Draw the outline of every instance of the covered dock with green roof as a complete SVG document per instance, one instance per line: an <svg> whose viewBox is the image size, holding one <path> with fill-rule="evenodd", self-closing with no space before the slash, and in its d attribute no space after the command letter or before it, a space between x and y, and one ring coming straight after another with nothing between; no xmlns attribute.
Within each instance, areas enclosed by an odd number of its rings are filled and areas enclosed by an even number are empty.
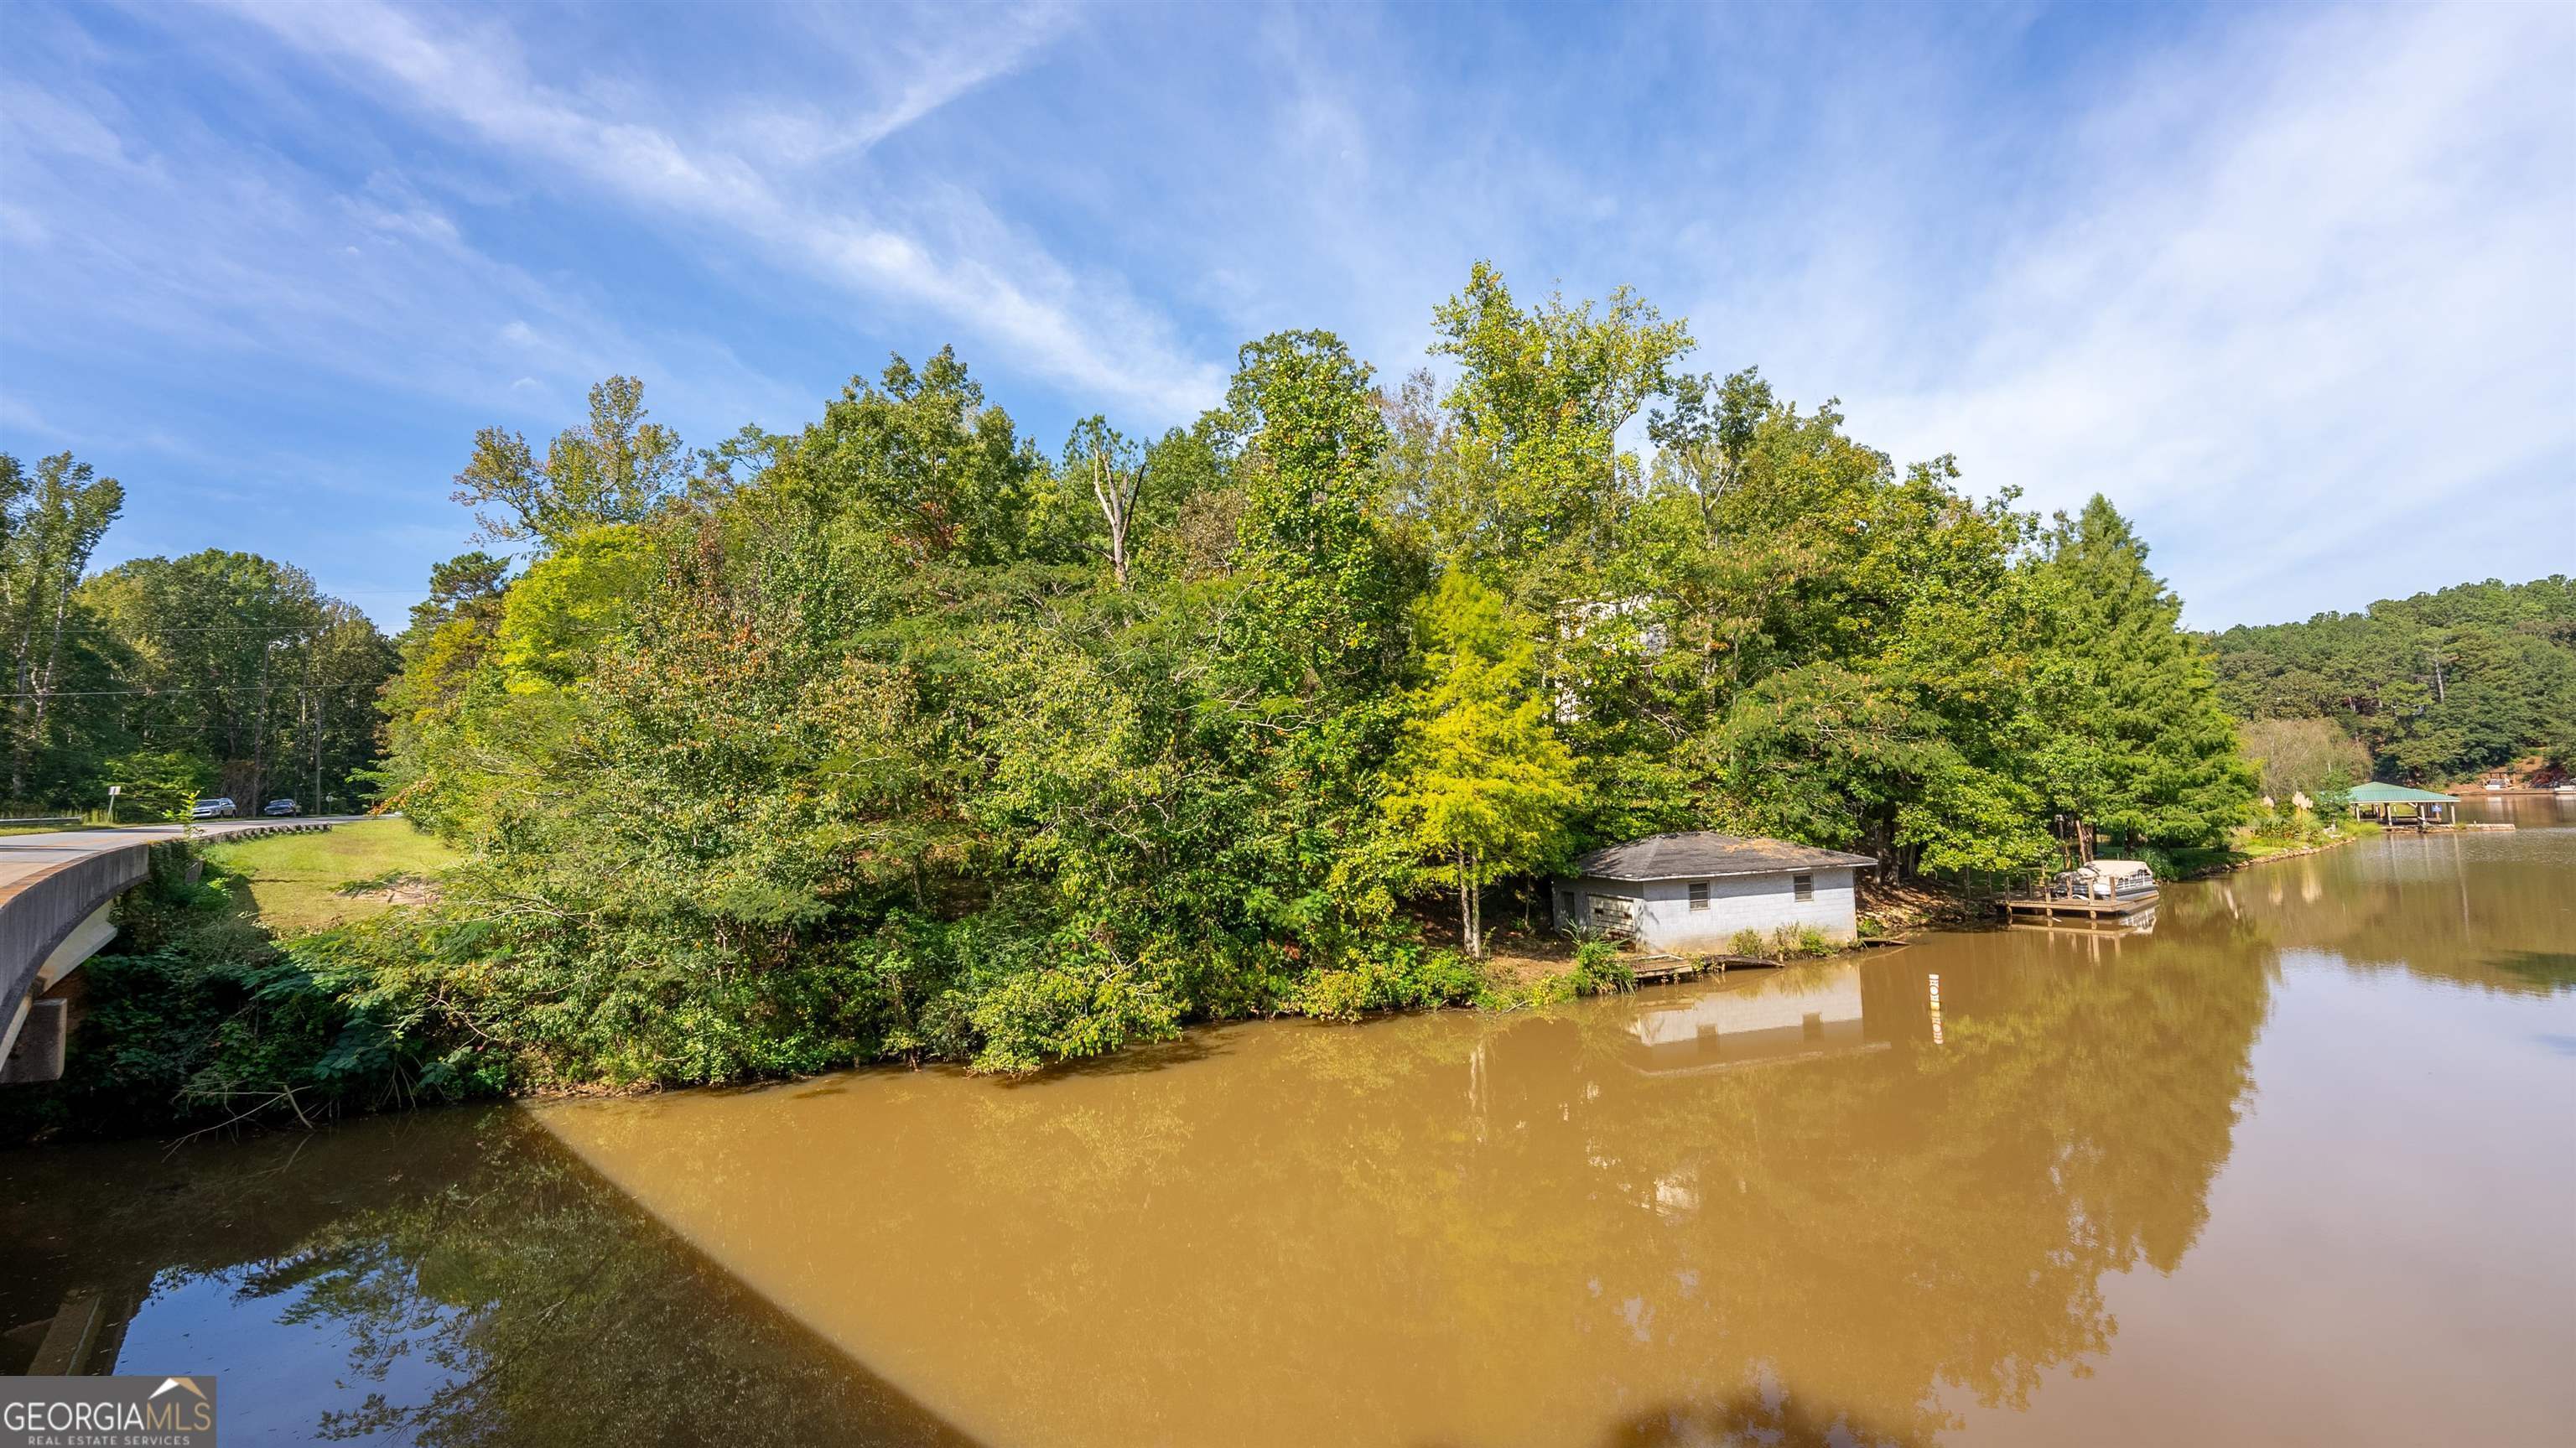
<svg viewBox="0 0 2576 1448"><path fill-rule="evenodd" d="M2346 798L2355 819L2370 819L2387 826L2424 828L2456 826L2457 822L2457 801L2453 796L2400 785L2372 782L2355 787Z"/></svg>

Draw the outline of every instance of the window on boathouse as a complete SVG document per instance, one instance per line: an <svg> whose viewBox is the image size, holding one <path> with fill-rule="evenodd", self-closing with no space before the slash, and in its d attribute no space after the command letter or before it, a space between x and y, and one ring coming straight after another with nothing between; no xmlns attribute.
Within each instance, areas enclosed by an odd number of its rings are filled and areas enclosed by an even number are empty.
<svg viewBox="0 0 2576 1448"><path fill-rule="evenodd" d="M1794 899L1800 901L1808 901L1814 898L1813 878L1811 874L1798 874L1793 876L1793 889Z"/></svg>
<svg viewBox="0 0 2576 1448"><path fill-rule="evenodd" d="M1692 911L1706 911L1709 907L1709 885L1705 882L1693 882L1688 887L1688 908Z"/></svg>

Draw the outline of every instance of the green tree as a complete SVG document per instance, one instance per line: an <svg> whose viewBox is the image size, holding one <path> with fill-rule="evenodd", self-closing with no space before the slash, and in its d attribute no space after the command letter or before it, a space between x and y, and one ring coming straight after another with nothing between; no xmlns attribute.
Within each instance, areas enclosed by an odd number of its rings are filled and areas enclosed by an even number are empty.
<svg viewBox="0 0 2576 1448"><path fill-rule="evenodd" d="M2359 740L2382 776L2440 782L2461 779L2524 761L2576 770L2576 600L2576 580L2555 575L2512 586L2491 580L2373 604L2363 613L2323 613L2303 622L2230 629L2214 637L2221 695L2238 717L2249 719L2323 718Z"/></svg>
<svg viewBox="0 0 2576 1448"><path fill-rule="evenodd" d="M248 802L266 798L273 783L315 779L320 790L353 799L352 777L374 763L375 698L396 663L393 649L361 610L321 594L305 571L252 554L209 550L175 559L155 557L130 561L84 582L80 597L124 654L122 727L143 750L184 750L207 762L221 792Z"/></svg>
<svg viewBox="0 0 2576 1448"><path fill-rule="evenodd" d="M1014 561L1047 541L1028 536L1029 512L1045 463L1002 408L987 404L983 390L951 348L943 348L916 369L901 356L893 357L874 384L855 376L816 422L781 444L758 499L779 501L817 524L887 545L908 562L988 566Z"/></svg>
<svg viewBox="0 0 2576 1448"><path fill-rule="evenodd" d="M37 786L59 793L70 771L55 756L69 741L57 703L66 670L86 647L87 621L80 610L77 587L101 538L123 511L123 488L114 478L96 478L93 468L65 452L40 459L32 478L15 457L0 454L0 631L11 651L7 798L22 801Z"/></svg>
<svg viewBox="0 0 2576 1448"><path fill-rule="evenodd" d="M1352 358L1340 339L1323 332L1282 332L1245 345L1229 393L1230 410L1247 441L1240 470L1247 493L1232 564L1247 597L1235 635L1239 656L1259 661L1271 687L1364 681L1382 672L1390 646L1399 641L1404 591L1397 569L1377 526L1377 459L1388 440L1371 385L1372 369Z"/></svg>
<svg viewBox="0 0 2576 1448"><path fill-rule="evenodd" d="M614 375L590 389L587 425L560 432L540 464L523 434L493 426L478 432L467 466L456 477L455 501L472 507L485 539L527 540L549 550L578 532L600 525L641 522L679 491L684 481L685 450L676 432L647 420L641 380Z"/></svg>
<svg viewBox="0 0 2576 1448"><path fill-rule="evenodd" d="M636 599L642 596L658 562L652 539L636 524L611 524L570 536L550 555L534 563L507 591L493 636L494 657L504 676L504 687L517 694L566 687L588 673L592 661L626 619Z"/></svg>
<svg viewBox="0 0 2576 1448"><path fill-rule="evenodd" d="M1384 779L1383 809L1417 852L1442 861L1458 892L1462 939L1471 957L1485 953L1480 893L1498 876L1535 870L1553 862L1565 843L1564 818L1579 797L1572 758L1546 723L1546 707L1534 679L1534 644L1508 617L1500 595L1456 571L1447 574L1419 610L1425 683L1408 695L1404 734Z"/></svg>
<svg viewBox="0 0 2576 1448"><path fill-rule="evenodd" d="M2147 548L2108 500L2097 494L2074 519L2060 513L2032 569L2046 631L2034 682L2041 730L2038 776L2050 807L2067 821L2077 855L2091 859L2095 834L2103 831L2136 843L2185 846L2212 843L2248 816L2257 781L2238 750L2234 724L2218 699L2210 655L2201 641L2179 630L2180 601L2147 568Z"/></svg>
<svg viewBox="0 0 2576 1448"><path fill-rule="evenodd" d="M2302 791L2317 803L2342 794L2369 778L2371 762L2366 752L2330 720L2318 718L2248 720L2239 729L2245 757L2257 768L2260 788L2283 806Z"/></svg>
<svg viewBox="0 0 2576 1448"><path fill-rule="evenodd" d="M1648 400L1669 388L1671 364L1694 345L1685 321L1665 321L1652 305L1621 287L1598 315L1590 302L1570 305L1559 295L1524 309L1491 263L1477 262L1463 291L1435 307L1433 354L1454 358L1460 373L1442 402L1454 425L1449 464L1437 470L1424 506L1443 552L1461 558L1521 561L1556 544L1598 540L1598 529L1617 518L1632 488L1636 460L1619 452L1615 436Z"/></svg>

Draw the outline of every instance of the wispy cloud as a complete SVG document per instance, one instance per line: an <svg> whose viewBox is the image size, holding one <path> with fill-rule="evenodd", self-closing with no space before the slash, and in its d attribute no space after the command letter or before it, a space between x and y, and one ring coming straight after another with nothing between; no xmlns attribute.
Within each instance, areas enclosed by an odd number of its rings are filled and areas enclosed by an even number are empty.
<svg viewBox="0 0 2576 1448"><path fill-rule="evenodd" d="M1523 291L1597 295L1625 282L1694 324L1706 368L1757 364L1807 404L1841 395L1860 435L1907 458L1956 451L1975 485L2062 507L2099 488L2137 516L2202 623L2296 612L2479 574L2565 566L2547 525L2491 527L2485 516L2563 518L2576 438L2576 21L2565 7L2370 8L1490 9L1471 27L1422 7L676 7L410 7L390 0L73 8L16 0L0 80L0 442L139 449L130 484L183 454L144 448L137 412L246 503L165 530L265 529L327 549L359 524L301 498L368 498L372 536L426 549L470 427L489 420L549 432L608 371L644 375L661 414L701 442L746 421L792 427L850 370L953 339L1012 414L1040 434L1098 408L1135 430L1184 420L1218 394L1236 342L1280 327L1332 327L1390 375L1423 363L1430 308L1485 256ZM356 555L404 580L425 560Z"/></svg>
<svg viewBox="0 0 2576 1448"><path fill-rule="evenodd" d="M2538 78L2576 74L2576 27L2564 9L2493 7L2285 15L2240 31L2226 43L2145 61L2075 133L2069 154L2083 185L2012 243L1960 309L1966 347L1940 353L1940 376L1866 399L1864 418L1913 455L1956 449L1980 482L2017 485L2042 505L2065 506L2100 488L2144 519L2200 618L2228 622L2260 609L2287 574L2341 606L2483 573L2498 552L2536 568L2547 560L2497 536L2500 517L2564 514L2576 414L2576 103Z"/></svg>
<svg viewBox="0 0 2576 1448"><path fill-rule="evenodd" d="M707 229L757 238L779 258L868 297L918 306L1008 348L1038 373L1168 415L1184 415L1215 399L1222 374L1178 349L1154 315L1112 278L1079 278L965 192L950 191L908 208L908 219L931 224L918 232L887 223L839 195L818 201L781 183L765 158L684 133L674 122L539 82L511 32L491 23L443 30L423 15L356 0L327 6L242 5L238 12L300 49L371 79L391 80L411 106L458 124L513 157ZM870 146L1021 60L1048 31L1042 23L1004 27L1013 36L982 62L916 77L848 128L849 145ZM811 146L795 159L818 160L832 148Z"/></svg>

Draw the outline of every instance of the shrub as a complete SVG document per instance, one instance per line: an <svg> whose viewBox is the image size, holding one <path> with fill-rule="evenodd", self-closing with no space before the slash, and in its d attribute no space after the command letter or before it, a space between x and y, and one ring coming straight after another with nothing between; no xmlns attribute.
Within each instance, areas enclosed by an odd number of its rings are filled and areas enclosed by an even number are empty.
<svg viewBox="0 0 2576 1448"><path fill-rule="evenodd" d="M1610 942L1597 940L1587 940L1578 944L1575 953L1575 966L1569 974L1577 993L1589 995L1628 991L1635 987L1634 970Z"/></svg>
<svg viewBox="0 0 2576 1448"><path fill-rule="evenodd" d="M1768 959L1769 944L1760 932L1748 927L1735 933L1730 942L1731 953L1739 956Z"/></svg>
<svg viewBox="0 0 2576 1448"><path fill-rule="evenodd" d="M975 1003L969 1016L984 1042L971 1064L977 1071L1025 1073L1057 1061L1104 1054L1134 1042L1172 1037L1178 1030L1178 1010L1153 981L1143 979L1135 966L1103 961L1076 961L1011 976Z"/></svg>
<svg viewBox="0 0 2576 1448"><path fill-rule="evenodd" d="M1332 969L1315 972L1300 984L1291 1001L1298 1013L1322 1019L1348 1021L1357 1019L1371 1008L1372 989L1369 977L1362 970Z"/></svg>
<svg viewBox="0 0 2576 1448"><path fill-rule="evenodd" d="M254 916L236 907L232 879L211 867L198 879L191 847L172 841L150 850L147 880L116 903L117 939L81 967L86 1003L83 1025L72 1037L63 1081L0 1102L0 1136L15 1138L61 1130L97 1135L278 1116L314 1121L341 1111L372 1109L419 1097L464 1094L430 1078L422 1063L354 981L325 956L281 948Z"/></svg>
<svg viewBox="0 0 2576 1448"><path fill-rule="evenodd" d="M1535 1007L1543 1007L1571 1001L1578 995L1578 989L1574 971L1568 971L1543 976L1531 983L1526 992L1526 1003Z"/></svg>
<svg viewBox="0 0 2576 1448"><path fill-rule="evenodd" d="M1324 1019L1352 1020L1367 1012L1461 1004L1477 1000L1486 987L1482 974L1474 965L1453 951L1425 951L1411 944L1393 944L1353 952L1345 965L1313 972L1293 990L1287 1002L1295 1012Z"/></svg>

